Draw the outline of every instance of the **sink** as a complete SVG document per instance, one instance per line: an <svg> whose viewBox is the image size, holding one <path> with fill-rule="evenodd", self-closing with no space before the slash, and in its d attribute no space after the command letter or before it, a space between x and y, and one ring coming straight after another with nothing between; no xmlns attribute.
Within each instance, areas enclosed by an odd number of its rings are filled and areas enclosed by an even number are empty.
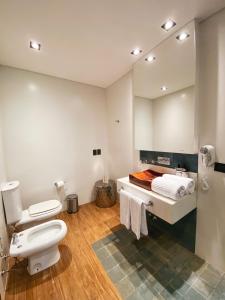
<svg viewBox="0 0 225 300"><path fill-rule="evenodd" d="M134 184L148 190L152 190L151 189L152 180L157 177L161 176L165 173L155 171L150 169L147 170L139 172L134 172L136 173L129 174L129 181Z"/></svg>

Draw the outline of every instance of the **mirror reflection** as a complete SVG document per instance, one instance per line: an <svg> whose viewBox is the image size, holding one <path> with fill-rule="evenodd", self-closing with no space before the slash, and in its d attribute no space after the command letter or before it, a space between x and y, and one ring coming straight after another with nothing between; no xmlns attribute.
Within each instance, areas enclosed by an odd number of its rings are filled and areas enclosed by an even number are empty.
<svg viewBox="0 0 225 300"><path fill-rule="evenodd" d="M195 32L195 23L191 22L165 40L136 63L133 68L134 90L135 148L138 150L142 150L185 153L194 153L196 145L195 134L195 83L196 61Z"/></svg>

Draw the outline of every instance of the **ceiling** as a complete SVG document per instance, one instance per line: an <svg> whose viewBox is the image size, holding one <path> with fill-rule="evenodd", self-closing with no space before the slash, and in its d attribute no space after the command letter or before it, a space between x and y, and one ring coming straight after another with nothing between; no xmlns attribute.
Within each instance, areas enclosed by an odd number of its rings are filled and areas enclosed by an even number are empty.
<svg viewBox="0 0 225 300"><path fill-rule="evenodd" d="M153 49L144 57L134 64L133 70L133 85L134 95L145 98L153 99L178 91L195 84L196 62L195 32L195 22L193 21L186 25L179 31L175 32ZM186 32L191 36L183 41L179 41L175 38L182 32ZM157 58L151 63L145 61L145 58L149 56L149 54ZM163 85L169 88L165 91L160 90Z"/></svg>
<svg viewBox="0 0 225 300"><path fill-rule="evenodd" d="M177 22L176 30L194 18L202 19L225 7L225 0L102 0L21 0L17 1L11 0L0 0L0 64L20 68L102 87L107 87L131 69L133 64L139 57L131 56L129 51L136 47L143 49L143 55L167 37L168 33L164 32L159 26L169 17ZM29 48L29 42L33 39L41 42L42 48L40 53Z"/></svg>

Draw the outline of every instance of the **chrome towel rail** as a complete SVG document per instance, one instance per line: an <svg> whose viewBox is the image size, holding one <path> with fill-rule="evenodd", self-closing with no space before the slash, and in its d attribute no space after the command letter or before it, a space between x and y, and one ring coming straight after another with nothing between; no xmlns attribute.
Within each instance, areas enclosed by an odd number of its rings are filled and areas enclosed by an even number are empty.
<svg viewBox="0 0 225 300"><path fill-rule="evenodd" d="M154 204L150 199L148 203L144 203L145 206L153 206ZM119 192L120 194L121 190L125 190L123 186L122 185L120 189L119 188Z"/></svg>

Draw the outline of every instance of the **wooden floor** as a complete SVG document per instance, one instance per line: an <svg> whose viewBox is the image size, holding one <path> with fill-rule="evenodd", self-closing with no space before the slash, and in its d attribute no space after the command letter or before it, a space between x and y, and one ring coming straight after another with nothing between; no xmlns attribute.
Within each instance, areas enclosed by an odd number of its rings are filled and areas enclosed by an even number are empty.
<svg viewBox="0 0 225 300"><path fill-rule="evenodd" d="M91 247L92 243L109 234L116 229L118 229L119 223L119 218L118 205L105 209L98 208L92 203L81 206L78 213L69 215L65 212L60 214L59 218L65 221L68 228L68 232L66 237L60 244L61 259L56 265L38 274L32 276L28 275L26 268L26 260L20 262L16 265L15 270L10 273L8 287L6 295L6 300L21 299L34 300L55 299L53 300L74 299L78 300L87 299L105 299L109 300L114 299L120 299L120 297L100 263Z"/></svg>

